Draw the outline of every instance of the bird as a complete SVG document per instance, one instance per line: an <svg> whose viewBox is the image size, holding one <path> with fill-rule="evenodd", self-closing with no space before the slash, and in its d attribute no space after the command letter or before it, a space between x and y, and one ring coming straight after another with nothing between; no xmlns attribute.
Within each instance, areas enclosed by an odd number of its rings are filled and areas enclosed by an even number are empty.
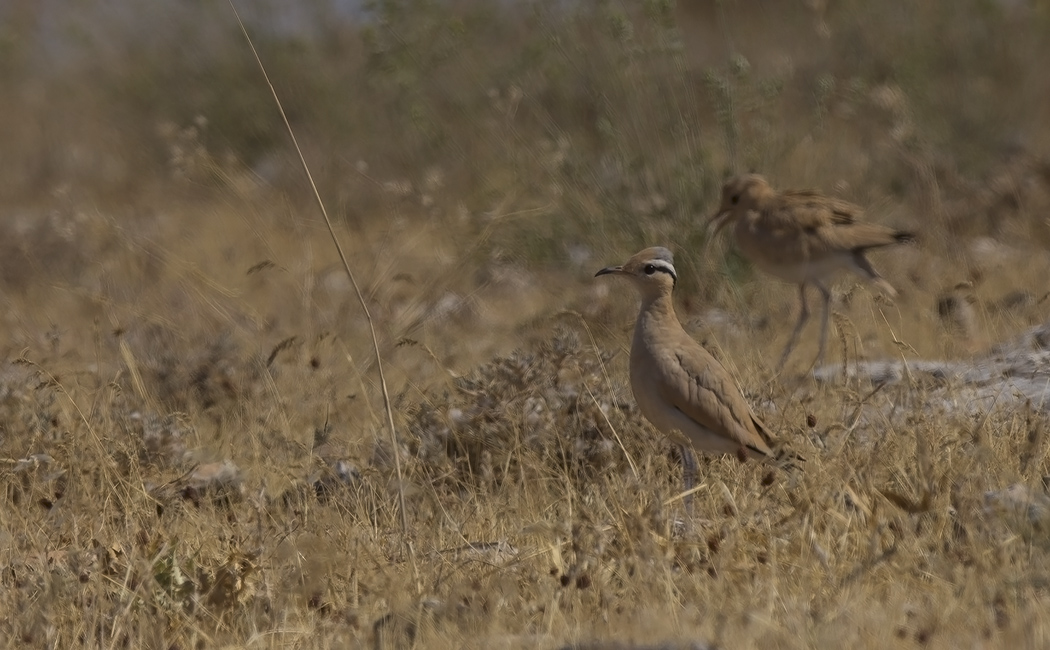
<svg viewBox="0 0 1050 650"><path fill-rule="evenodd" d="M639 410L656 429L682 447L683 473L687 492L691 489L697 469L693 449L720 454L735 454L741 459L777 460L771 439L764 424L755 416L729 372L702 346L685 331L675 313L671 296L678 279L671 251L664 247L650 247L639 252L620 265L603 268L594 276L614 275L628 278L636 288L641 300L630 351L630 385Z"/></svg>
<svg viewBox="0 0 1050 650"><path fill-rule="evenodd" d="M827 341L831 294L827 281L839 270L849 270L877 286L891 298L897 295L895 288L877 272L865 255L867 250L913 241L915 233L858 221L863 212L859 206L809 190L790 190L778 192L759 173L731 177L722 187L720 208L709 220L713 226L712 239L725 225L734 224L733 235L737 246L747 259L764 272L799 286L800 311L798 321L779 359L778 369L782 369L795 345L810 314L806 296L806 288L812 284L821 293L823 306L819 350L814 365L819 366L823 360Z"/></svg>

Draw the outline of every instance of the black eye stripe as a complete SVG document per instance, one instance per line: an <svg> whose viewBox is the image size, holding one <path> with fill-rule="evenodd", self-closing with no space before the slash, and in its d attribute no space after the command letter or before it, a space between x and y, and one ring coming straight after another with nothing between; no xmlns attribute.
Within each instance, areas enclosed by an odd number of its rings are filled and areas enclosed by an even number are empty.
<svg viewBox="0 0 1050 650"><path fill-rule="evenodd" d="M657 271L666 273L672 277L673 283L677 283L677 276L673 266L665 262L647 263L643 270L646 274L651 275Z"/></svg>

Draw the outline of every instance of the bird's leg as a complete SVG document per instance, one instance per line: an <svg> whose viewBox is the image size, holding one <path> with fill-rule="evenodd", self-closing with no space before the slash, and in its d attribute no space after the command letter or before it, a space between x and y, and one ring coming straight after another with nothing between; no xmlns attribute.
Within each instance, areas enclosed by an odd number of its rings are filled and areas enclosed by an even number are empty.
<svg viewBox="0 0 1050 650"><path fill-rule="evenodd" d="M696 457L691 445L687 444L680 445L680 451L682 466L684 491L688 492L694 488L698 471L698 465ZM685 497L684 501L687 513L692 514L694 494L690 493Z"/></svg>
<svg viewBox="0 0 1050 650"><path fill-rule="evenodd" d="M817 282L816 285L822 296L823 306L823 314L821 327L819 351L815 362L814 367L818 367L822 364L826 348L830 315L831 292L823 283Z"/></svg>
<svg viewBox="0 0 1050 650"><path fill-rule="evenodd" d="M778 365L778 369L782 369L790 353L796 344L803 328L809 316L808 306L806 296L806 283L802 283L799 288L800 304L801 305L798 321L786 346L783 351Z"/></svg>

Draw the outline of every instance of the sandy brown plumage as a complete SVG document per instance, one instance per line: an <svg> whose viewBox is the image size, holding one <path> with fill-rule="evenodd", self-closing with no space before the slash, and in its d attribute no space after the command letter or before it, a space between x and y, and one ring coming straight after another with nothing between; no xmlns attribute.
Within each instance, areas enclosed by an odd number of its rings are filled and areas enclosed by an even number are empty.
<svg viewBox="0 0 1050 650"><path fill-rule="evenodd" d="M639 252L622 265L602 269L596 275L616 274L630 278L642 299L630 352L630 376L632 391L641 412L658 430L685 447L711 452L737 455L743 458L769 459L773 457L772 442L763 424L757 419L728 371L683 329L673 309L672 294L677 278L671 253L666 248L654 247Z"/></svg>

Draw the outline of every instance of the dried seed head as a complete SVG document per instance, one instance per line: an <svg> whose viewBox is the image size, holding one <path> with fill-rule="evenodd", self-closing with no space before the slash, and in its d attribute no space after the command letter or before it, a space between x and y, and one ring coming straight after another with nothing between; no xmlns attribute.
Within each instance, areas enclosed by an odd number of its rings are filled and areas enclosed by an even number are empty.
<svg viewBox="0 0 1050 650"><path fill-rule="evenodd" d="M712 554L717 553L720 547L720 543L721 541L720 537L712 535L707 540L707 545L709 550Z"/></svg>

